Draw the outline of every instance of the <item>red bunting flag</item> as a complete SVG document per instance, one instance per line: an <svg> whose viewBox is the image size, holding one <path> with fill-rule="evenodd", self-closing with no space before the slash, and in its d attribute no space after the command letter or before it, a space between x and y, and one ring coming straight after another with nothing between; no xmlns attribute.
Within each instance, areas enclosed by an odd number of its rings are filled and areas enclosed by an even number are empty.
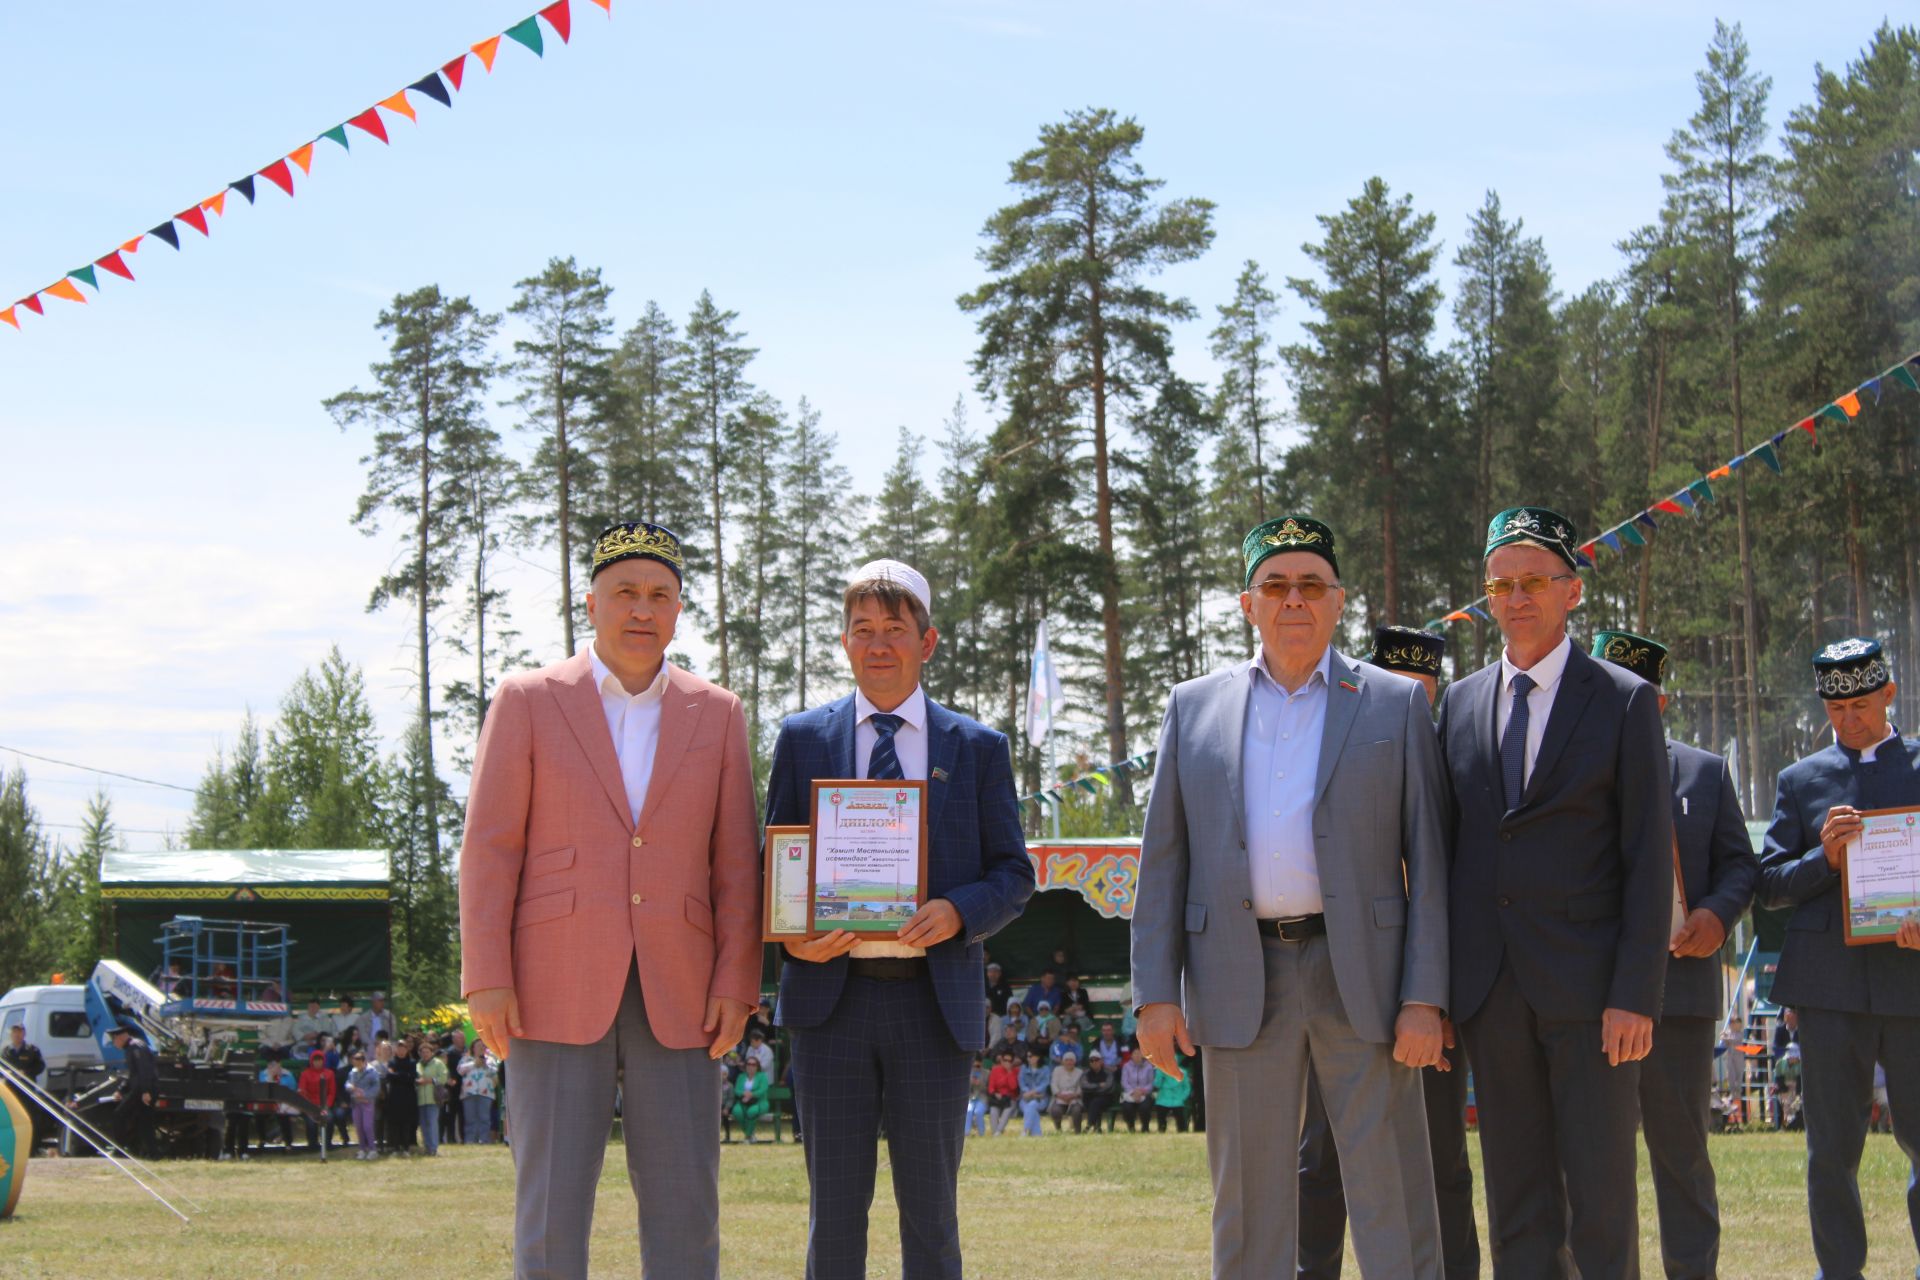
<svg viewBox="0 0 1920 1280"><path fill-rule="evenodd" d="M299 167L304 175L310 175L310 167L314 149L314 144L310 142L288 154L288 158Z"/></svg>
<svg viewBox="0 0 1920 1280"><path fill-rule="evenodd" d="M108 271L131 281L134 277L122 258L121 252L117 251L96 260L96 265Z"/></svg>
<svg viewBox="0 0 1920 1280"><path fill-rule="evenodd" d="M257 172L259 176L268 179L290 196L294 194L293 182L289 168L283 158Z"/></svg>
<svg viewBox="0 0 1920 1280"><path fill-rule="evenodd" d="M47 294L68 300L84 304L86 300L84 296L70 279L64 278L42 291Z"/></svg>
<svg viewBox="0 0 1920 1280"><path fill-rule="evenodd" d="M37 315L44 315L44 308L37 293L22 299L18 305L23 305Z"/></svg>
<svg viewBox="0 0 1920 1280"><path fill-rule="evenodd" d="M486 69L490 74L500 43L501 37L497 35L471 46L471 52L479 57Z"/></svg>
<svg viewBox="0 0 1920 1280"><path fill-rule="evenodd" d="M350 119L346 123L367 132L384 143L388 143L388 136L383 122L376 108L369 108L364 112Z"/></svg>
<svg viewBox="0 0 1920 1280"><path fill-rule="evenodd" d="M570 17L569 0L556 0L556 2L539 11L539 16L547 20L564 43L568 42L570 33Z"/></svg>
<svg viewBox="0 0 1920 1280"><path fill-rule="evenodd" d="M1811 438L1817 442L1817 431L1815 418L1810 416L1804 419L1797 424L1798 428L1807 432Z"/></svg>
<svg viewBox="0 0 1920 1280"><path fill-rule="evenodd" d="M404 116L411 121L417 122L417 114L406 95L404 88L382 101L377 105Z"/></svg>
<svg viewBox="0 0 1920 1280"><path fill-rule="evenodd" d="M195 206L174 215L177 220L185 222L197 230L204 236L209 235L208 224L204 213L199 207Z"/></svg>
<svg viewBox="0 0 1920 1280"><path fill-rule="evenodd" d="M463 53L441 67L441 71L452 84L457 92L461 87L464 65L467 54Z"/></svg>
<svg viewBox="0 0 1920 1280"><path fill-rule="evenodd" d="M14 305L0 310L0 321L10 325L18 331L21 327L17 318Z"/></svg>
<svg viewBox="0 0 1920 1280"><path fill-rule="evenodd" d="M1654 505L1653 509L1666 513L1675 514L1685 514L1685 509L1671 498L1662 500Z"/></svg>
<svg viewBox="0 0 1920 1280"><path fill-rule="evenodd" d="M1837 399L1834 403L1840 407L1849 419L1857 417L1861 409L1861 405L1856 391L1849 393Z"/></svg>

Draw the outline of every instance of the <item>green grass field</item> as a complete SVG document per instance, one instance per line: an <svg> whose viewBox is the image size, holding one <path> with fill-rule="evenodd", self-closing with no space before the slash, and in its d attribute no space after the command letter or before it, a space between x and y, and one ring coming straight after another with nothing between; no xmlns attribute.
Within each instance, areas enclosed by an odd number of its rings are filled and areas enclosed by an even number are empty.
<svg viewBox="0 0 1920 1280"><path fill-rule="evenodd" d="M464 1259L468 1277L503 1276L511 1270L511 1169L506 1149L449 1147L440 1157L362 1163L338 1157L324 1166L303 1156L168 1165L162 1170L204 1206L191 1227L182 1225L98 1160L46 1160L32 1166L16 1219L0 1227L0 1273L14 1280L129 1274L159 1280L182 1277L406 1276L444 1270L450 1258ZM1055 1134L1040 1139L972 1139L962 1174L961 1201L967 1276L1001 1280L1040 1274L1051 1280L1200 1277L1207 1275L1209 1198L1202 1137ZM1802 1141L1798 1134L1755 1134L1714 1140L1725 1232L1721 1274L1731 1280L1803 1280L1813 1272L1805 1212ZM723 1274L769 1280L799 1275L805 1239L806 1181L798 1147L765 1144L723 1148ZM1903 1204L1907 1168L1891 1138L1870 1136L1861 1186L1874 1250L1868 1276L1911 1277L1915 1259ZM622 1153L615 1148L604 1166L594 1244L594 1274L639 1276L638 1253ZM876 1198L869 1275L899 1275L893 1202L884 1172ZM1652 1196L1643 1158L1640 1199L1645 1275L1660 1276ZM1036 1229L1035 1209L1071 1210L1072 1232Z"/></svg>

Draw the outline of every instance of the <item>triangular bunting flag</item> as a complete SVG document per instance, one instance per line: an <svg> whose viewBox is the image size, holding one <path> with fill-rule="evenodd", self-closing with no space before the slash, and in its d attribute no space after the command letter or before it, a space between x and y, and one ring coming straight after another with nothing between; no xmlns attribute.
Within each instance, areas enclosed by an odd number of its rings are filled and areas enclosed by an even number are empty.
<svg viewBox="0 0 1920 1280"><path fill-rule="evenodd" d="M1874 398L1874 402L1877 406L1881 402L1880 379L1876 377L1868 380L1859 389L1870 391Z"/></svg>
<svg viewBox="0 0 1920 1280"><path fill-rule="evenodd" d="M64 278L43 290L45 294L83 304L87 301L70 279Z"/></svg>
<svg viewBox="0 0 1920 1280"><path fill-rule="evenodd" d="M1619 527L1618 531L1621 536L1628 544L1636 546L1646 546L1646 540L1643 534L1630 522Z"/></svg>
<svg viewBox="0 0 1920 1280"><path fill-rule="evenodd" d="M208 224L203 211L199 207L194 206L175 215L176 220L184 222L196 229L204 236L208 235Z"/></svg>
<svg viewBox="0 0 1920 1280"><path fill-rule="evenodd" d="M1857 392L1850 392L1836 400L1835 404L1840 408L1848 419L1857 417L1861 410L1861 406Z"/></svg>
<svg viewBox="0 0 1920 1280"><path fill-rule="evenodd" d="M455 91L461 90L464 65L467 55L464 53L442 66L441 72L452 85Z"/></svg>
<svg viewBox="0 0 1920 1280"><path fill-rule="evenodd" d="M20 330L20 325L16 315L15 305L0 309L0 321Z"/></svg>
<svg viewBox="0 0 1920 1280"><path fill-rule="evenodd" d="M95 268L90 264L68 273L69 278L79 280L86 284L97 292L99 287Z"/></svg>
<svg viewBox="0 0 1920 1280"><path fill-rule="evenodd" d="M431 73L409 86L410 90L419 92L437 101L443 106L452 107L451 95L437 72Z"/></svg>
<svg viewBox="0 0 1920 1280"><path fill-rule="evenodd" d="M96 265L112 273L131 281L135 278L121 256L121 251L116 251L96 260Z"/></svg>
<svg viewBox="0 0 1920 1280"><path fill-rule="evenodd" d="M1609 532L1602 535L1599 541L1607 546L1617 555L1623 554L1621 539L1615 532Z"/></svg>
<svg viewBox="0 0 1920 1280"><path fill-rule="evenodd" d="M254 203L255 198L254 175L250 174L229 184L229 188L238 192L246 199L249 204Z"/></svg>
<svg viewBox="0 0 1920 1280"><path fill-rule="evenodd" d="M1697 497L1689 489L1676 492L1673 496L1673 501L1677 502L1683 509L1690 511L1694 509L1697 503Z"/></svg>
<svg viewBox="0 0 1920 1280"><path fill-rule="evenodd" d="M1467 611L1469 614L1482 620L1490 620L1490 616L1476 605L1469 605Z"/></svg>
<svg viewBox="0 0 1920 1280"><path fill-rule="evenodd" d="M1590 565L1592 562L1592 558L1596 553L1598 543L1597 542L1590 542L1578 549L1578 554L1585 558Z"/></svg>
<svg viewBox="0 0 1920 1280"><path fill-rule="evenodd" d="M1731 460L1727 465L1729 471L1736 470L1745 465L1751 455L1741 455Z"/></svg>
<svg viewBox="0 0 1920 1280"><path fill-rule="evenodd" d="M1783 443L1788 433L1785 430L1775 434L1771 437L1770 442L1777 447Z"/></svg>
<svg viewBox="0 0 1920 1280"><path fill-rule="evenodd" d="M18 305L23 305L38 315L44 315L44 308L37 293L24 298Z"/></svg>
<svg viewBox="0 0 1920 1280"><path fill-rule="evenodd" d="M1826 417L1843 425L1851 419L1851 415L1836 402L1823 407L1816 416ZM1857 401L1855 411L1857 413Z"/></svg>
<svg viewBox="0 0 1920 1280"><path fill-rule="evenodd" d="M593 0L593 2L607 12L610 18L611 10L611 4L612 0Z"/></svg>
<svg viewBox="0 0 1920 1280"><path fill-rule="evenodd" d="M1916 378L1914 371L1905 364L1892 369L1889 375L1912 390L1920 391L1920 379Z"/></svg>
<svg viewBox="0 0 1920 1280"><path fill-rule="evenodd" d="M556 2L540 10L539 16L546 19L565 44L568 40L570 33L570 17L569 0L556 0Z"/></svg>
<svg viewBox="0 0 1920 1280"><path fill-rule="evenodd" d="M497 53L501 37L495 36L471 46L470 51L481 59L486 70L490 73Z"/></svg>
<svg viewBox="0 0 1920 1280"><path fill-rule="evenodd" d="M1657 529L1657 523L1650 510L1644 510L1633 519L1635 523L1644 524L1647 529L1651 531Z"/></svg>
<svg viewBox="0 0 1920 1280"><path fill-rule="evenodd" d="M200 208L212 212L218 216L224 216L224 206L225 190L201 202Z"/></svg>
<svg viewBox="0 0 1920 1280"><path fill-rule="evenodd" d="M1711 502L1715 500L1715 495L1710 485L1706 479L1702 479L1689 486L1689 491L1698 502Z"/></svg>
<svg viewBox="0 0 1920 1280"><path fill-rule="evenodd" d="M1576 550L1574 554L1576 559L1581 567L1590 568L1594 568L1594 563L1591 556L1580 550Z"/></svg>
<svg viewBox="0 0 1920 1280"><path fill-rule="evenodd" d="M345 122L372 135L384 143L388 142L388 134L376 107L368 110Z"/></svg>
<svg viewBox="0 0 1920 1280"><path fill-rule="evenodd" d="M135 236L121 245L119 251L123 253L133 253L137 252L139 244L143 236Z"/></svg>
<svg viewBox="0 0 1920 1280"><path fill-rule="evenodd" d="M279 187L291 197L294 193L293 181L290 170L284 159L274 162L258 172L258 176L264 177Z"/></svg>
<svg viewBox="0 0 1920 1280"><path fill-rule="evenodd" d="M345 124L335 126L324 132L320 137L332 140L339 144L344 149L350 150L350 145L346 131Z"/></svg>
<svg viewBox="0 0 1920 1280"><path fill-rule="evenodd" d="M296 149L286 157L301 169L303 175L310 175L310 169L314 148L314 144L310 142Z"/></svg>
<svg viewBox="0 0 1920 1280"><path fill-rule="evenodd" d="M1661 500L1651 509L1671 514L1685 514L1686 508L1675 499L1680 495Z"/></svg>
<svg viewBox="0 0 1920 1280"><path fill-rule="evenodd" d="M1753 453L1777 474L1782 473L1783 469L1780 459L1774 445L1770 443L1760 445Z"/></svg>
<svg viewBox="0 0 1920 1280"><path fill-rule="evenodd" d="M531 16L508 28L503 34L528 48L538 56L543 56L543 40L536 17Z"/></svg>
<svg viewBox="0 0 1920 1280"><path fill-rule="evenodd" d="M1798 428L1805 431L1808 435L1817 441L1817 433L1816 420L1812 417L1808 417L1797 424Z"/></svg>
<svg viewBox="0 0 1920 1280"><path fill-rule="evenodd" d="M402 89L382 101L377 105L404 116L411 121L417 122L417 114L406 95L406 90Z"/></svg>
<svg viewBox="0 0 1920 1280"><path fill-rule="evenodd" d="M1711 480L1724 479L1729 477L1735 463L1728 463L1708 473L1707 479Z"/></svg>
<svg viewBox="0 0 1920 1280"><path fill-rule="evenodd" d="M158 225L150 230L147 234L162 239L176 250L180 249L180 244L177 231L170 221Z"/></svg>

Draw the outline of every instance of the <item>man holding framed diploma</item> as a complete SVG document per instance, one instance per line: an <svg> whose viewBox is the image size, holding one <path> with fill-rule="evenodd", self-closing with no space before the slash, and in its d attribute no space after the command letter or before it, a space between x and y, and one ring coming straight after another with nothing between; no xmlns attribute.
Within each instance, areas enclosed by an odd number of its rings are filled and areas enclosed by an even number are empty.
<svg viewBox="0 0 1920 1280"><path fill-rule="evenodd" d="M1812 1244L1821 1275L1837 1278L1863 1275L1869 1249L1857 1183L1877 1062L1884 1066L1895 1137L1910 1159L1920 1157L1920 964L1914 848L1908 817L1920 822L1920 743L1901 737L1888 718L1897 690L1880 643L1870 638L1852 638L1826 646L1813 658L1814 680L1836 742L1782 770L1761 866L1760 905L1792 910L1772 992L1773 1000L1799 1010ZM1920 1215L1912 1215L1916 1246L1920 1244ZM1860 945L1891 940L1896 946Z"/></svg>
<svg viewBox="0 0 1920 1280"><path fill-rule="evenodd" d="M1019 824L1007 737L930 700L920 686L920 672L937 645L926 579L903 563L882 559L859 569L846 590L842 642L857 689L852 695L787 718L774 748L767 793L767 936L786 942L776 1022L790 1029L796 1105L805 1125L811 1211L805 1275L811 1280L864 1278L879 1129L885 1123L907 1280L961 1280L957 1190L972 1058L985 1045L986 1009L982 943L1018 916L1036 883Z"/></svg>

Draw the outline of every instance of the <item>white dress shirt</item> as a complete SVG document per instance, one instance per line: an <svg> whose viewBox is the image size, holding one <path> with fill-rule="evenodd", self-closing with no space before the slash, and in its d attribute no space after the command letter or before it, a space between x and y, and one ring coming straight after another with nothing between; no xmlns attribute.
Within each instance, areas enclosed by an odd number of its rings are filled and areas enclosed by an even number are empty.
<svg viewBox="0 0 1920 1280"><path fill-rule="evenodd" d="M1571 652L1571 641L1564 636L1557 646L1525 672L1536 684L1528 695L1529 716L1524 756L1523 789L1530 781L1556 694ZM1522 670L1513 665L1503 648L1500 694L1496 701L1495 745L1496 759L1511 715L1513 694L1512 681Z"/></svg>
<svg viewBox="0 0 1920 1280"><path fill-rule="evenodd" d="M592 666L619 766L633 824L638 827L654 765L660 729L662 700L668 683L665 661L650 686L638 694L629 694L618 677L613 674L594 649L589 649Z"/></svg>
<svg viewBox="0 0 1920 1280"><path fill-rule="evenodd" d="M1255 657L1247 677L1251 681L1241 747L1241 764L1248 861L1256 917L1286 919L1321 913L1323 905L1312 824L1313 797L1328 699L1331 655L1330 647L1306 681L1290 694L1271 677L1263 651Z"/></svg>
<svg viewBox="0 0 1920 1280"><path fill-rule="evenodd" d="M1887 733L1878 741L1862 750L1859 754L1859 763L1866 764L1876 762L1878 749L1898 736L1898 729L1889 723Z"/></svg>
<svg viewBox="0 0 1920 1280"><path fill-rule="evenodd" d="M912 693L890 713L903 719L894 734L894 745L904 779L925 781L928 777L928 738L926 724L926 699L922 687L916 686ZM870 719L879 710L857 688L854 694L855 734L855 772L858 777L867 779L872 755L878 734ZM926 955L925 949L890 941L859 942L849 953L854 958L904 958Z"/></svg>

